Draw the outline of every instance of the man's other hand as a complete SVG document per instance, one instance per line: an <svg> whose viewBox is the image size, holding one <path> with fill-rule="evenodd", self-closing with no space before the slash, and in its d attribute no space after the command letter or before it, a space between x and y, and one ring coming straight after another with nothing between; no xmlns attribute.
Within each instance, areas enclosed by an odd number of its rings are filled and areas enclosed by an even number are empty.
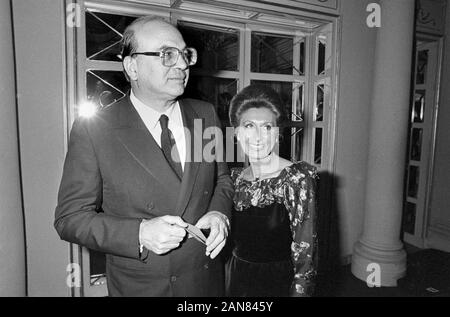
<svg viewBox="0 0 450 317"><path fill-rule="evenodd" d="M201 218L199 220L195 226L201 229L210 229L210 233L206 241L206 255L211 257L212 260L218 255L225 245L228 236L229 228L230 224L228 218L223 214L217 211L210 211Z"/></svg>

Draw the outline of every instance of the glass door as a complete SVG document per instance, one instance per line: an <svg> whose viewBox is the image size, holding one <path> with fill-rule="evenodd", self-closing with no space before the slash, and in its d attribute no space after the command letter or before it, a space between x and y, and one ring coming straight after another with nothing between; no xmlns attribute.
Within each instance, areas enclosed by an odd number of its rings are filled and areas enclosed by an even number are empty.
<svg viewBox="0 0 450 317"><path fill-rule="evenodd" d="M419 41L416 48L416 53L414 85L410 115L410 123L405 182L405 197L403 213L403 238L405 242L421 248L425 248L425 243L427 220L429 195L430 191L428 187L430 183L430 178L432 174L432 166L434 147L435 113L436 115L439 71L438 63L439 59L439 41L428 42L424 41Z"/></svg>

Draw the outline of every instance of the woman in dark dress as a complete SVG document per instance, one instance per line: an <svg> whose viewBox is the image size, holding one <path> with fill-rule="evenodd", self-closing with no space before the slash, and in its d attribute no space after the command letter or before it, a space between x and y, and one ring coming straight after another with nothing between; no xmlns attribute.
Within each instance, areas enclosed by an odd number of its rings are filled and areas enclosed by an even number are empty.
<svg viewBox="0 0 450 317"><path fill-rule="evenodd" d="M292 162L278 156L275 149L279 138L278 128L283 118L283 106L277 93L269 87L258 85L252 85L245 88L232 99L229 112L231 124L236 128L236 135L239 143L250 162L250 167L232 169L232 177L235 188L234 205L231 234L232 255L227 264L227 296L266 297L291 296L311 296L314 289L314 279L316 275L317 249L315 218L315 200L316 168L304 162Z"/></svg>

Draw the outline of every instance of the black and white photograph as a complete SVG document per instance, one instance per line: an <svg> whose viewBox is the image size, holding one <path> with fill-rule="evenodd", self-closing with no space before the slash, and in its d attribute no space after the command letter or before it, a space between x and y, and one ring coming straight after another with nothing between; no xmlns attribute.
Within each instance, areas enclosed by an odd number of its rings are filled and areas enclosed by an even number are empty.
<svg viewBox="0 0 450 317"><path fill-rule="evenodd" d="M159 298L159 308L169 312L279 312L284 301L294 308L304 298L450 298L450 32L450 0L0 0L0 263L0 297L31 298L138 297Z"/></svg>

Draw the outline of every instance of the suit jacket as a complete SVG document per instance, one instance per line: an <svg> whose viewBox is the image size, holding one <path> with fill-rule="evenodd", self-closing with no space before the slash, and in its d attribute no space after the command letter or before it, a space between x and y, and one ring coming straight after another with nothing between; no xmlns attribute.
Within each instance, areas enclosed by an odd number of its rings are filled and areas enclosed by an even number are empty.
<svg viewBox="0 0 450 317"><path fill-rule="evenodd" d="M165 215L181 216L185 221L193 224L208 211L216 210L231 218L233 187L226 163L212 150L215 160L205 160L201 154L203 149L211 140L201 138L206 127L221 126L212 105L198 100L187 99L179 101L186 133L187 160L182 181L179 180L127 96L99 113L93 118L78 118L73 125L55 212L55 228L62 239L106 253L106 267L109 296L221 296L223 291L223 269L220 257L212 260L205 255L205 246L194 239L187 239L176 249L164 255L157 255L149 250L139 255L139 227L142 220Z"/></svg>

